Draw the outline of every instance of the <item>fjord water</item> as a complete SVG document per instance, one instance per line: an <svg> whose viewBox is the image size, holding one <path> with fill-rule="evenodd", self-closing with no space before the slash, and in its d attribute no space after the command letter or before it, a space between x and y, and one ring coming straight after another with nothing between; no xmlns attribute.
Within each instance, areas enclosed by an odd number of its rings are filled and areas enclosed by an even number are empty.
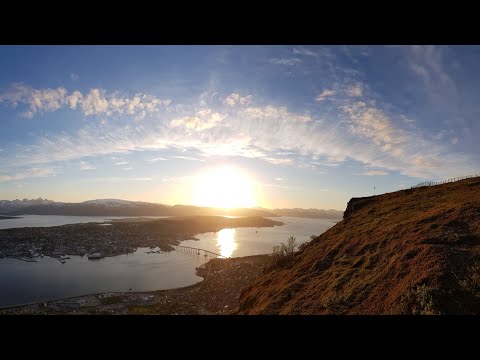
<svg viewBox="0 0 480 360"><path fill-rule="evenodd" d="M45 301L102 292L142 291L180 287L191 285L201 280L195 273L196 262L187 254L180 252L161 253L147 254L148 248L139 248L132 254L122 255L95 260L88 260L86 256L71 256L64 265L56 259L48 257L38 258L38 262L25 262L14 258L0 259L0 307L11 305Z"/></svg>
<svg viewBox="0 0 480 360"><path fill-rule="evenodd" d="M147 291L180 287L191 285L203 280L195 274L195 268L211 258L193 252L187 253L178 250L167 253L147 253L148 248L139 248L134 253L90 261L86 257L72 256L62 265L58 260L49 257L39 258L37 263L26 262L16 259L0 259L0 306L5 306L43 301L102 292ZM291 236L296 236L298 245L310 240L310 235L319 235L335 224L333 220L284 217L271 218L286 223L281 226L258 228L253 227L228 229L197 235L198 241L192 240L182 241L180 245L208 250L226 257L232 257L271 253L273 246L285 241ZM23 226L49 226L85 222L100 222L118 217L37 216L29 215L24 217Z"/></svg>
<svg viewBox="0 0 480 360"><path fill-rule="evenodd" d="M95 222L104 222L113 219L133 218L132 217L122 216L68 216L46 215L21 215L17 218L11 219L0 219L0 229L27 227L43 227L58 226L72 224ZM142 218L166 218L169 216L142 216Z"/></svg>
<svg viewBox="0 0 480 360"><path fill-rule="evenodd" d="M211 251L226 257L235 257L271 253L274 246L287 241L290 236L296 237L296 244L299 245L310 240L311 235L319 235L335 225L336 221L324 219L318 219L287 217L277 217L269 219L280 221L285 224L281 226L256 228L252 227L229 229L224 229L217 232L212 232L196 235L199 241L191 240L183 241L180 245L200 248Z"/></svg>

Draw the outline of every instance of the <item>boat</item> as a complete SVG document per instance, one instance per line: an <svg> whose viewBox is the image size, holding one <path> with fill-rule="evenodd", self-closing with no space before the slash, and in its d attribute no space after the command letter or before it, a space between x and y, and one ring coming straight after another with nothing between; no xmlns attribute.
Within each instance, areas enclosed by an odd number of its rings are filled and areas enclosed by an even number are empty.
<svg viewBox="0 0 480 360"><path fill-rule="evenodd" d="M103 258L105 257L100 254L102 253L95 253L87 255L88 259L90 260L94 260Z"/></svg>

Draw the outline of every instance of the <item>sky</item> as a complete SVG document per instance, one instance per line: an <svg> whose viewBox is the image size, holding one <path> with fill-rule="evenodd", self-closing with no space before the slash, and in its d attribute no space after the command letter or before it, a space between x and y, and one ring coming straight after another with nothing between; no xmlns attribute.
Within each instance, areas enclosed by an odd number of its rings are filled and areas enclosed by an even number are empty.
<svg viewBox="0 0 480 360"><path fill-rule="evenodd" d="M478 138L480 134L480 48L476 46L238 46L0 46L0 199L46 198L57 201L76 202L94 199L112 198L168 204L198 204L199 192L225 198L231 193L238 199L254 194L245 205L272 208L311 208L344 210L349 198L396 191L427 180L433 181L480 173Z"/></svg>

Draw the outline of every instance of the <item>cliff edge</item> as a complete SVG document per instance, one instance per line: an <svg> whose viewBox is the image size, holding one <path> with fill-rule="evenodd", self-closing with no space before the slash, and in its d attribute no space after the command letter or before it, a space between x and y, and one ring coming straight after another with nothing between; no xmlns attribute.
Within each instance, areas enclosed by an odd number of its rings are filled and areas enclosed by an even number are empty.
<svg viewBox="0 0 480 360"><path fill-rule="evenodd" d="M344 214L345 219L301 248L292 260L285 265L271 267L252 284L242 292L236 313L241 314L480 314L480 178L472 178L452 183L404 190L372 197L351 199Z"/></svg>

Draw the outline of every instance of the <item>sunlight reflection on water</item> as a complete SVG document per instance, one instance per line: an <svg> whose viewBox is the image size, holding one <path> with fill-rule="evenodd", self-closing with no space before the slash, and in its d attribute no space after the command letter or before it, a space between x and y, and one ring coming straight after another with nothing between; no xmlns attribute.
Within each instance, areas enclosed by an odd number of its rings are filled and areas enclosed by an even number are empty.
<svg viewBox="0 0 480 360"><path fill-rule="evenodd" d="M226 228L218 231L217 236L217 246L221 255L225 257L230 257L233 253L236 248L237 248L237 244L235 240L235 228Z"/></svg>

